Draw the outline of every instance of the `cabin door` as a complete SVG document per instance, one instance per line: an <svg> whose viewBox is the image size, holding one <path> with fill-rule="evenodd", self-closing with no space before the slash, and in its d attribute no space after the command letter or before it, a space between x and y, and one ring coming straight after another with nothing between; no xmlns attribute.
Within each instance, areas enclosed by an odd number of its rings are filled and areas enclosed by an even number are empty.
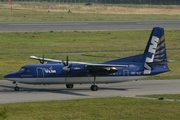
<svg viewBox="0 0 180 120"><path fill-rule="evenodd" d="M129 76L129 71L125 69L124 71L123 69L123 74L124 80L128 80Z"/></svg>
<svg viewBox="0 0 180 120"><path fill-rule="evenodd" d="M37 82L38 84L42 84L44 80L44 72L42 68L36 68L37 74Z"/></svg>

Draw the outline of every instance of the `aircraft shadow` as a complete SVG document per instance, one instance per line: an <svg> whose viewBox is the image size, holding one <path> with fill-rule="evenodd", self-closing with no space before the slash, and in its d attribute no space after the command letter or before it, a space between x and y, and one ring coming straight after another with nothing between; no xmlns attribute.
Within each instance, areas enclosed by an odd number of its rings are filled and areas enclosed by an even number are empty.
<svg viewBox="0 0 180 120"><path fill-rule="evenodd" d="M95 92L97 91L91 91L89 87L85 88L75 88L71 89L63 88L34 88L24 87L20 87L20 91L14 91L14 86L2 85L0 85L0 87L3 87L1 88L0 89L0 93L3 93L1 92L6 93L4 92L8 93L8 92L10 93L15 92L13 93L18 92L18 93L25 92L29 93L38 92L46 92L53 93L64 94L68 95L83 96L88 96L90 95L79 93L76 92L88 91ZM114 88L106 87L99 87L99 91L109 90L124 91L128 91L130 89L138 89L136 88L116 88L112 87Z"/></svg>
<svg viewBox="0 0 180 120"><path fill-rule="evenodd" d="M50 88L52 89L44 88L32 88L20 87L20 90L18 91L14 91L14 86L0 85L0 87L4 87L4 89L0 89L0 93L4 92L9 93L15 92L13 93L17 92L20 93L25 92L29 93L38 92L48 92L52 93L65 94L69 95L84 96L89 96L89 95L78 93L73 92L69 91L67 90L69 89L64 90L66 89L62 90L64 89L54 89ZM11 89L6 89L6 88L10 88Z"/></svg>
<svg viewBox="0 0 180 120"><path fill-rule="evenodd" d="M126 88L108 88L102 87L98 89L101 90L113 90L124 91L128 91L129 87L128 89Z"/></svg>

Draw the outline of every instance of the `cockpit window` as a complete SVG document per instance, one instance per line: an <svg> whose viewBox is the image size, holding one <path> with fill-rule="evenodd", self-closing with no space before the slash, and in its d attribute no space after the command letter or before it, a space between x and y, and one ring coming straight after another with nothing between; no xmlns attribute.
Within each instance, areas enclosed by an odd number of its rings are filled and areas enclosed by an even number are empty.
<svg viewBox="0 0 180 120"><path fill-rule="evenodd" d="M20 72L31 72L31 68L26 67L22 67L19 71Z"/></svg>
<svg viewBox="0 0 180 120"><path fill-rule="evenodd" d="M23 67L18 71L21 72L25 72L26 70L27 69Z"/></svg>
<svg viewBox="0 0 180 120"><path fill-rule="evenodd" d="M31 72L31 68L22 67L19 71L20 72Z"/></svg>

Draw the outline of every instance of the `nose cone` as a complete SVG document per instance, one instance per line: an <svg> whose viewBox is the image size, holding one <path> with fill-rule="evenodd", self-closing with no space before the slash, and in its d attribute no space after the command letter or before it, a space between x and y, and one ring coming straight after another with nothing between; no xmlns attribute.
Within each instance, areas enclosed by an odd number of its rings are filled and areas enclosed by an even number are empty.
<svg viewBox="0 0 180 120"><path fill-rule="evenodd" d="M7 80L9 80L9 78L12 78L12 75L10 74L8 74L3 77Z"/></svg>
<svg viewBox="0 0 180 120"><path fill-rule="evenodd" d="M16 77L16 73L11 73L6 75L3 77L7 80L14 81L14 80Z"/></svg>

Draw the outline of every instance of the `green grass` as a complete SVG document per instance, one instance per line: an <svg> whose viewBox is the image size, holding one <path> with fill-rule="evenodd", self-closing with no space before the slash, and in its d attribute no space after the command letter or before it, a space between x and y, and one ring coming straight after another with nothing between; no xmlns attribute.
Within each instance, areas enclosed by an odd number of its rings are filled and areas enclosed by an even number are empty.
<svg viewBox="0 0 180 120"><path fill-rule="evenodd" d="M3 12L5 11L0 12L1 16L0 18L0 22L38 22L57 21L95 21L123 21L130 20L128 21L135 20L178 20L180 19L180 15L157 15L151 14L147 15L141 14L120 14L122 15L114 14L103 14L85 13L70 13L66 12L62 13L51 13L43 12L39 11L39 12L30 11L22 10L24 11L14 10L12 14L8 12Z"/></svg>
<svg viewBox="0 0 180 120"><path fill-rule="evenodd" d="M93 11L92 13L88 13L88 11L85 13L79 13L83 11L83 10L79 9L85 7L84 5L69 5L70 7L69 9L66 5L57 8L58 4L42 3L27 3L25 4L21 3L19 7L15 5L19 5L15 3L14 3L12 13L11 12L10 8L10 4L2 4L0 6L0 13L1 17L0 18L0 22L32 22L43 21L41 22L50 21L110 21L129 20L178 20L180 19L180 15L170 14L157 14L157 12L154 14L142 14L140 11L138 15L133 13L127 14L117 14L112 13L112 9L109 14L100 14L97 9L96 7L89 10L89 11ZM58 12L48 12L47 13L49 4L50 4L52 10L61 10ZM180 8L163 7L161 5L162 10L167 9L170 11L174 9L178 9ZM106 5L102 5L98 8L103 10L103 9L107 10L108 9ZM135 7L138 11L139 7L137 6L126 6L127 10L129 8L133 8ZM74 12L72 9L71 12L68 12L71 7L79 12ZM145 8L149 6L147 6L142 6L139 8ZM151 7L151 9L155 9L158 7ZM109 6L107 6L113 8L113 5ZM87 7L84 9L88 9L89 8ZM55 6L55 8L52 7ZM119 6L122 7L124 6Z"/></svg>
<svg viewBox="0 0 180 120"><path fill-rule="evenodd" d="M155 94L151 95L141 95L144 97L157 98L158 98L162 97L166 99L175 99L173 100L177 99L175 100L180 100L180 94L163 94L157 95L159 94Z"/></svg>
<svg viewBox="0 0 180 120"><path fill-rule="evenodd" d="M5 104L1 104L0 109L2 108L6 108L6 110L7 120L25 120L23 119L30 120L72 120L70 119L77 120L95 120L93 119L100 120L124 120L122 119L129 120L140 120L144 119L149 120L155 119L157 120L161 119L166 120L176 120L180 119L179 113L180 109L180 103L178 102L161 101L147 100L135 98L115 97L111 97L113 98L104 98L82 99L73 100L53 101L39 102L23 103Z"/></svg>
<svg viewBox="0 0 180 120"><path fill-rule="evenodd" d="M106 61L118 58L122 58L128 56L143 53L144 50L151 32L150 30L140 31L130 31L106 31L94 32L84 31L80 32L76 31L72 32L27 32L19 33L21 32L9 33L0 33L0 75L0 79L3 79L3 76L8 73L19 70L20 67L26 64L33 63L39 63L36 61L29 59L29 55L34 55L42 57L44 53L44 55L48 58L65 60L67 55L70 53L83 53L82 56L73 55L69 55L70 61L76 61L95 62ZM168 58L169 59L175 60L175 62L169 64L171 72L148 78L149 79L176 79L180 78L179 74L180 58L179 54L180 50L180 37L179 30L166 30L165 33L167 50Z"/></svg>

